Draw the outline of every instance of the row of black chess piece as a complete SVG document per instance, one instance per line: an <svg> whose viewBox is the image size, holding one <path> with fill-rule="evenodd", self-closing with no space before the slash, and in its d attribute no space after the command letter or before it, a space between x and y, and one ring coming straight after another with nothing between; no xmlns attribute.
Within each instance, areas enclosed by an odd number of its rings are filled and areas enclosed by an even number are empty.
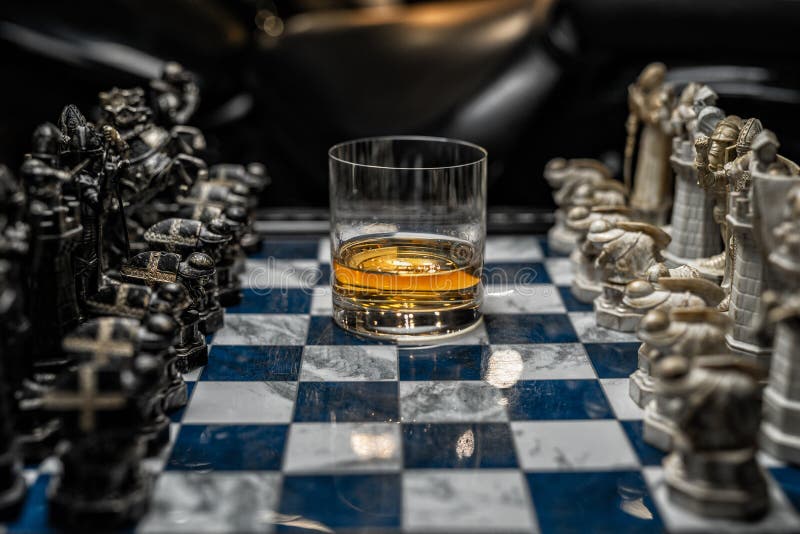
<svg viewBox="0 0 800 534"><path fill-rule="evenodd" d="M169 442L169 413L186 405L188 391L181 375L207 363L206 337L224 326L224 307L238 304L242 298L239 280L246 252L261 246L252 226L254 208L269 179L263 165L207 164L204 159L205 141L202 131L187 125L200 100L194 75L172 62L146 88L114 89L100 93L95 120L90 122L73 104L65 107L57 123L39 125L17 178L6 168L0 168L0 514L8 521L18 514L27 493L20 468L56 454L61 466L48 491L50 520L57 525L81 530L113 528L131 524L146 512L152 487L144 459L158 455Z"/></svg>

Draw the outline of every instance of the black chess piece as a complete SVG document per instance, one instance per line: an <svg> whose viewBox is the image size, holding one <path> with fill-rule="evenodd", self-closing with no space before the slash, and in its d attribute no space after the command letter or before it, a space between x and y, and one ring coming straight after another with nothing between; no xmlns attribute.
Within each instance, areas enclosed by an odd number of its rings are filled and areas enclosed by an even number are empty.
<svg viewBox="0 0 800 534"><path fill-rule="evenodd" d="M64 351L71 360L78 363L91 363L99 367L129 360L140 354L150 354L153 344L162 343L171 344L171 336L161 339L161 332L148 332L149 318L143 327L139 320L116 317L103 317L90 320L80 326L64 338L63 343ZM166 363L159 354L154 357L162 366L159 382L155 382L149 390L143 390L148 403L142 419L137 429L144 443L148 455L156 454L169 442L169 421L163 412L163 395L167 385ZM148 343L146 347L142 345L143 340Z"/></svg>
<svg viewBox="0 0 800 534"><path fill-rule="evenodd" d="M164 66L160 78L150 81L150 92L151 106L155 112L157 121L161 124L168 125L185 124L189 121L199 105L200 96L198 87L194 75L177 62L167 62Z"/></svg>
<svg viewBox="0 0 800 534"><path fill-rule="evenodd" d="M63 422L65 440L58 450L63 472L52 479L48 491L50 521L56 525L80 531L106 531L131 526L146 513L152 491L152 479L142 467L145 447L137 431L147 419L150 401L146 398L162 377L161 363L151 356L136 355L126 358L117 358L100 365L97 361L84 361L73 371L64 374L54 388L40 399L41 408L58 416Z"/></svg>
<svg viewBox="0 0 800 534"><path fill-rule="evenodd" d="M166 283L158 288L150 304L150 313L164 313L170 315L178 323L178 333L174 341L175 355L174 365L176 373L184 373L206 365L208 358L208 349L204 337L199 330L200 314L193 306L189 293L183 285L175 283ZM175 396L175 401L168 393L166 397L167 411L183 406L179 391Z"/></svg>
<svg viewBox="0 0 800 534"><path fill-rule="evenodd" d="M138 254L122 267L120 273L123 280L128 282L144 284L154 287L167 283L180 283L187 291L192 302L191 308L199 314L199 330L204 334L212 333L221 328L224 321L224 312L220 306L216 292L216 272L212 258L203 253L192 253L185 261L181 261L180 255L167 252L151 251Z"/></svg>
<svg viewBox="0 0 800 534"><path fill-rule="evenodd" d="M20 361L25 357L25 343L29 329L29 325L22 311L22 300L20 279L14 280L11 262L0 258L0 521L8 520L16 516L21 508L26 492L26 487L21 470L21 460L13 424L12 396L17 380L5 370L10 366L18 366Z"/></svg>

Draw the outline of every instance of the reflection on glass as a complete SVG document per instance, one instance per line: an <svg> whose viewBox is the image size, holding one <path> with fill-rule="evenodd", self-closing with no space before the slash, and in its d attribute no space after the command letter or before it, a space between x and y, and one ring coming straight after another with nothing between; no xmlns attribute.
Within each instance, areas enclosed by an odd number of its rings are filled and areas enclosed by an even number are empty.
<svg viewBox="0 0 800 534"><path fill-rule="evenodd" d="M503 389L511 387L518 381L523 369L523 363L521 355L517 350L511 349L500 349L493 352L489 357L484 380L496 388Z"/></svg>

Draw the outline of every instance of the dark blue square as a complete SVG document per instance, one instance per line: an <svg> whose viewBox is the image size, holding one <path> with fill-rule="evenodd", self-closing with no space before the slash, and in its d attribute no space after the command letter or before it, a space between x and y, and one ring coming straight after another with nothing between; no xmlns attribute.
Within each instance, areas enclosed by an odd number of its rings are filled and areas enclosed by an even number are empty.
<svg viewBox="0 0 800 534"><path fill-rule="evenodd" d="M621 424L630 442L633 446L639 458L641 464L647 466L660 466L666 454L660 450L646 443L643 437L643 429L644 423L640 420L633 420L629 421L620 421Z"/></svg>
<svg viewBox="0 0 800 534"><path fill-rule="evenodd" d="M769 469L770 473L797 512L800 512L800 469L793 467L780 467Z"/></svg>
<svg viewBox="0 0 800 534"><path fill-rule="evenodd" d="M484 317L489 341L492 344L568 343L573 342L578 342L578 337L567 314L491 314Z"/></svg>
<svg viewBox="0 0 800 534"><path fill-rule="evenodd" d="M506 391L509 414L512 420L561 420L584 419L602 419L613 418L613 413L598 381L590 378L585 380L542 380L520 381Z"/></svg>
<svg viewBox="0 0 800 534"><path fill-rule="evenodd" d="M28 489L24 504L20 512L15 521L6 525L9 533L41 533L58 532L49 525L48 516L47 488L50 482L50 476L46 474L40 474Z"/></svg>
<svg viewBox="0 0 800 534"><path fill-rule="evenodd" d="M330 316L311 316L310 320L307 340L306 345L352 345L375 344L394 344L389 340L385 340L373 339L356 335L346 331L339 327Z"/></svg>
<svg viewBox="0 0 800 534"><path fill-rule="evenodd" d="M571 472L531 473L526 476L542 532L658 532L664 529L657 509L640 471L610 471L606 472Z"/></svg>
<svg viewBox="0 0 800 534"><path fill-rule="evenodd" d="M185 412L186 406L188 406L188 400L187 405L172 412L168 414L170 418L173 423L179 423L182 419ZM187 397L190 402L191 396L193 392L196 382L192 381L190 382L186 382L187 390Z"/></svg>
<svg viewBox="0 0 800 534"><path fill-rule="evenodd" d="M599 378L626 378L635 371L638 365L638 350L641 344L637 341L632 343L588 343L584 344L585 348Z"/></svg>
<svg viewBox="0 0 800 534"><path fill-rule="evenodd" d="M226 346L216 345L211 347L209 362L202 373L201 380L226 381L244 381L248 380L271 381L297 381L302 355L302 346L244 346L236 345Z"/></svg>
<svg viewBox="0 0 800 534"><path fill-rule="evenodd" d="M239 305L225 309L227 313L255 313L260 314L279 313L283 314L288 313L308 314L310 310L311 298L311 292L302 288L272 288L260 290L249 288L242 289L243 299Z"/></svg>
<svg viewBox="0 0 800 534"><path fill-rule="evenodd" d="M249 470L279 470L286 438L287 425L182 425L166 468L170 470L230 471Z"/></svg>
<svg viewBox="0 0 800 534"><path fill-rule="evenodd" d="M568 312L579 312L594 311L594 302L584 303L576 299L571 290L571 287L557 287L565 307Z"/></svg>
<svg viewBox="0 0 800 534"><path fill-rule="evenodd" d="M294 420L301 422L391 422L399 420L398 382L300 382L297 397Z"/></svg>
<svg viewBox="0 0 800 534"><path fill-rule="evenodd" d="M403 454L405 468L414 469L443 468L514 468L518 466L510 428L508 424L500 423L467 424L453 423L438 423L436 424L403 424Z"/></svg>
<svg viewBox="0 0 800 534"><path fill-rule="evenodd" d="M460 346L438 345L440 346L418 348L406 347L400 347L398 351L400 380L412 381L427 380L481 380L481 364L483 356L489 352L489 346L470 345Z"/></svg>
<svg viewBox="0 0 800 534"><path fill-rule="evenodd" d="M375 475L288 476L284 477L279 512L289 520L277 525L278 532L296 533L303 532L302 528L315 523L337 531L343 530L351 532L355 529L367 530L399 528L401 511L401 481L399 475L389 474ZM299 524L293 524L296 517Z"/></svg>
<svg viewBox="0 0 800 534"><path fill-rule="evenodd" d="M482 273L482 281L487 285L501 285L507 287L511 287L522 284L547 284L551 283L549 276L543 264L536 262L494 262L490 263L485 263Z"/></svg>
<svg viewBox="0 0 800 534"><path fill-rule="evenodd" d="M331 281L331 265L326 263L321 263L318 267L320 275L316 282L316 286L325 286L330 285Z"/></svg>
<svg viewBox="0 0 800 534"><path fill-rule="evenodd" d="M262 246L261 251L249 257L255 258L298 259L317 259L319 242L315 237L314 239L292 240L265 240Z"/></svg>

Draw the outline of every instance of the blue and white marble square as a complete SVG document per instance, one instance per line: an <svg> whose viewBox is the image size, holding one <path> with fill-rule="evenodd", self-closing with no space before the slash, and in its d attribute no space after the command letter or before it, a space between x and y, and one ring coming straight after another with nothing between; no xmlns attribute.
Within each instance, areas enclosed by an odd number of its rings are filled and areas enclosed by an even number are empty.
<svg viewBox="0 0 800 534"><path fill-rule="evenodd" d="M167 469L171 471L276 471L280 470L287 429L287 425L202 425L182 424L167 464Z"/></svg>
<svg viewBox="0 0 800 534"><path fill-rule="evenodd" d="M245 270L240 276L242 287L257 290L295 288L304 288L308 289L317 285L323 274L320 268L320 264L315 260L264 258L266 259L245 259Z"/></svg>
<svg viewBox="0 0 800 534"><path fill-rule="evenodd" d="M273 472L254 472L250 473L234 472L185 472L169 471L160 476L155 486L150 510L138 527L137 532L151 534L168 532L183 533L254 532L272 532L276 518L275 514L281 483L281 474Z"/></svg>
<svg viewBox="0 0 800 534"><path fill-rule="evenodd" d="M403 423L426 422L504 422L509 419L505 409L507 402L501 390L487 383L479 381L434 381L429 382L399 382L401 419Z"/></svg>
<svg viewBox="0 0 800 534"><path fill-rule="evenodd" d="M269 313L287 314L285 313L308 314L311 306L311 297L310 290L305 288L261 289L243 288L242 292L243 298L240 304L226 309L226 316L233 314L252 313L264 314Z"/></svg>
<svg viewBox="0 0 800 534"><path fill-rule="evenodd" d="M311 532L379 532L397 530L401 525L401 476L397 474L336 474L332 475L288 475L284 477L279 508L282 519L277 531L286 533Z"/></svg>
<svg viewBox="0 0 800 534"><path fill-rule="evenodd" d="M297 397L294 416L294 422L395 422L399 420L398 396L397 382L392 381L382 382L346 382L300 382Z"/></svg>
<svg viewBox="0 0 800 534"><path fill-rule="evenodd" d="M397 380L398 357L396 347L388 345L310 345L303 348L302 367L300 377L300 381L386 381Z"/></svg>
<svg viewBox="0 0 800 534"><path fill-rule="evenodd" d="M492 345L484 364L483 379L499 387L509 387L519 380L558 379L586 379L595 378L595 372L583 346L579 343L533 344Z"/></svg>
<svg viewBox="0 0 800 534"><path fill-rule="evenodd" d="M610 470L639 467L637 457L619 423L614 420L583 420L579 421L521 421L511 423L512 430L521 467L527 471Z"/></svg>
<svg viewBox="0 0 800 534"><path fill-rule="evenodd" d="M400 380L415 381L458 380L480 380L482 362L488 351L489 347L485 345L443 345L430 347L400 347L398 351Z"/></svg>
<svg viewBox="0 0 800 534"><path fill-rule="evenodd" d="M598 380L542 380L520 381L505 391L509 414L512 420L562 420L585 419L604 419L613 418L613 413Z"/></svg>
<svg viewBox="0 0 800 534"><path fill-rule="evenodd" d="M595 314L592 310L585 312L569 312L568 315L573 327L581 342L588 343L638 342L636 334L632 332L621 332L597 326Z"/></svg>
<svg viewBox="0 0 800 534"><path fill-rule="evenodd" d="M283 314L226 314L224 327L216 333L213 341L213 345L301 345L305 343L309 327L309 317L305 315Z"/></svg>
<svg viewBox="0 0 800 534"><path fill-rule="evenodd" d="M662 532L664 528L657 508L639 470L572 472L544 472L528 473L526 477L542 532L572 532L643 533Z"/></svg>
<svg viewBox="0 0 800 534"><path fill-rule="evenodd" d="M403 474L403 526L406 531L421 532L538 532L537 526L522 473L516 470L409 470Z"/></svg>
<svg viewBox="0 0 800 534"><path fill-rule="evenodd" d="M316 316L312 315L309 322L308 335L306 342L307 345L344 345L385 344L391 345L395 343L390 341L386 341L359 336L345 330L338 326L330 316Z"/></svg>
<svg viewBox="0 0 800 534"><path fill-rule="evenodd" d="M402 428L404 465L406 469L462 469L466 468L481 469L517 468L517 461L510 426L506 423L403 423Z"/></svg>
<svg viewBox="0 0 800 534"><path fill-rule="evenodd" d="M544 314L565 313L566 311L557 288L551 284L518 284L516 285L491 285L485 287L483 305L482 310L487 314L525 314L540 313Z"/></svg>
<svg viewBox="0 0 800 534"><path fill-rule="evenodd" d="M544 257L543 253L538 240L535 236L510 235L506 236L500 235L492 235L487 237L485 252L485 262L541 261Z"/></svg>
<svg viewBox="0 0 800 534"><path fill-rule="evenodd" d="M586 343L584 346L590 358L599 378L603 379L620 378L627 378L638 368L638 350L642 343L638 341L631 343Z"/></svg>
<svg viewBox="0 0 800 534"><path fill-rule="evenodd" d="M558 287L559 294L567 312L593 312L594 308L593 302L585 303L578 300L575 297L572 293L570 287Z"/></svg>
<svg viewBox="0 0 800 534"><path fill-rule="evenodd" d="M612 378L610 379L601 379L600 382L608 400L614 411L616 418L620 420L641 420L644 416L644 410L634 403L630 396L629 390L630 386L629 378Z"/></svg>
<svg viewBox="0 0 800 534"><path fill-rule="evenodd" d="M484 320L491 344L529 344L552 343L566 343L577 342L578 338L570 323L569 317L564 314L486 314Z"/></svg>
<svg viewBox="0 0 800 534"><path fill-rule="evenodd" d="M186 410L183 420L184 424L256 424L287 423L291 421L297 386L297 382L263 381L209 381L201 380L196 384L191 401Z"/></svg>
<svg viewBox="0 0 800 534"><path fill-rule="evenodd" d="M543 263L537 262L525 262L518 260L511 262L488 262L484 264L482 271L481 278L485 286L495 286L507 288L511 288L517 286L521 286L543 284L551 284L551 281Z"/></svg>
<svg viewBox="0 0 800 534"><path fill-rule="evenodd" d="M299 346L260 346L256 345L250 346L216 345L211 348L209 360L201 379L213 381L297 381L303 348Z"/></svg>
<svg viewBox="0 0 800 534"><path fill-rule="evenodd" d="M295 423L291 426L284 456L283 471L287 473L339 473L384 472L399 471L402 467L402 455L399 424L395 423Z"/></svg>

